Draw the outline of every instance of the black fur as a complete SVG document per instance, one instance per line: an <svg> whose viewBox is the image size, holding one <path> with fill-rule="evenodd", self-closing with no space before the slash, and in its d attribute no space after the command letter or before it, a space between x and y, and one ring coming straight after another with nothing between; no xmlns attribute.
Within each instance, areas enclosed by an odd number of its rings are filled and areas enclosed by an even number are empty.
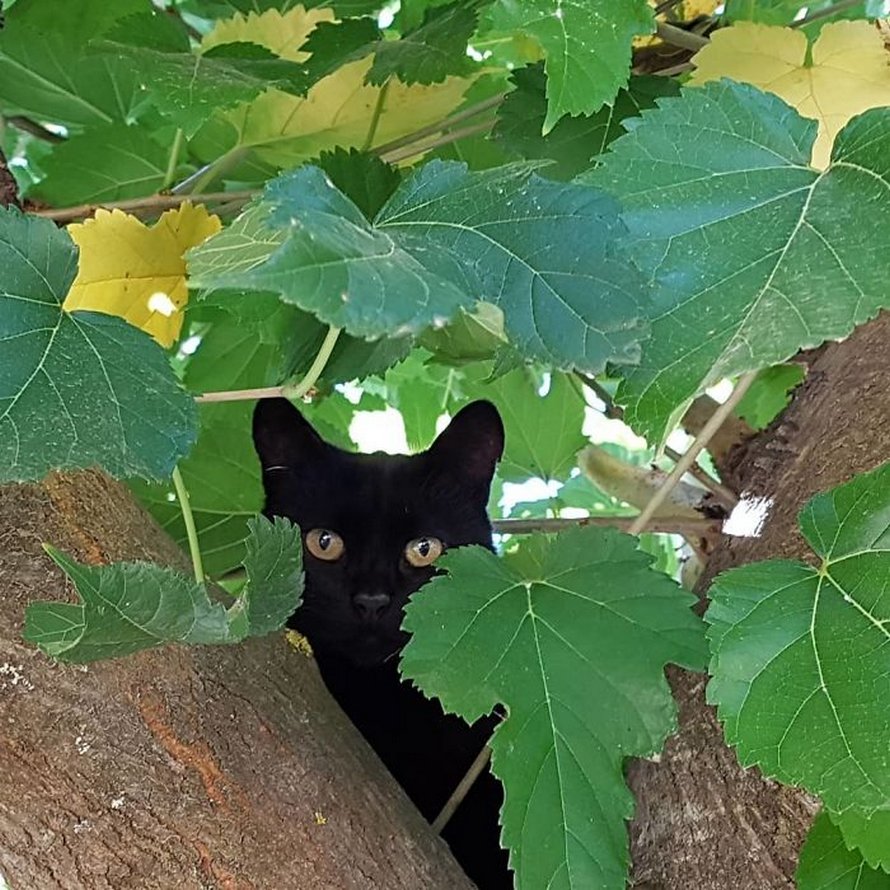
<svg viewBox="0 0 890 890"><path fill-rule="evenodd" d="M254 441L262 463L267 515L282 515L299 524L304 534L315 528L333 530L345 541L345 554L334 562L320 560L304 549L306 581L303 603L289 623L310 639L322 675L331 692L426 818L432 821L489 737L497 718L486 718L469 727L397 677L397 654L408 638L400 627L407 598L435 573L434 567L414 568L402 555L407 542L422 536L436 536L449 548L471 543L491 547L491 527L486 508L492 475L503 450L503 427L496 409L488 402L475 402L462 409L427 451L412 457L350 454L323 441L291 403L283 399L261 400L254 414ZM443 833L460 863L482 890L499 890L513 887L505 855L498 843L497 811L503 796L499 785L489 772L480 778ZM356 598L364 594L389 596L389 605L376 617L357 607Z"/></svg>

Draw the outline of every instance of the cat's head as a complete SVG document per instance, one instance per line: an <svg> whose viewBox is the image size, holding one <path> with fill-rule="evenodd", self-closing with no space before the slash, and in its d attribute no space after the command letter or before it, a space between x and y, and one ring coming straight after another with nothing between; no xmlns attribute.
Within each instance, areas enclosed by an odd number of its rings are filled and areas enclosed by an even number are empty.
<svg viewBox="0 0 890 890"><path fill-rule="evenodd" d="M473 402L460 411L427 451L411 456L349 453L324 441L288 400L267 398L256 406L252 435L262 466L266 499L264 514L284 516L301 525L306 579L303 602L293 622L320 654L344 657L362 666L378 664L395 654L408 639L400 627L408 597L435 574L435 559L441 550L467 544L491 545L491 526L486 511L491 480L504 445L503 425L495 407L486 401Z"/></svg>

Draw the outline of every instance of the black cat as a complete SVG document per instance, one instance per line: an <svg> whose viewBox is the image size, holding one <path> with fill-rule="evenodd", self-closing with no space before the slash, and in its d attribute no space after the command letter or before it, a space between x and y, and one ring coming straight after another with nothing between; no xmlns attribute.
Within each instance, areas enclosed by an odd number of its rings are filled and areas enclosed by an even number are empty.
<svg viewBox="0 0 890 890"><path fill-rule="evenodd" d="M491 480L504 445L503 425L495 407L481 400L464 407L427 451L413 456L351 454L325 442L287 399L267 399L257 404L252 432L263 470L266 516L281 515L299 524L303 532L306 581L303 603L288 623L308 637L327 687L425 817L433 820L490 736L497 718L483 718L471 727L398 678L397 655L408 639L400 627L408 597L435 574L435 559L444 549L469 543L491 547L491 526L486 510ZM506 853L500 848L497 814L503 798L500 784L487 770L477 781L442 833L460 864L482 890L506 890L513 886Z"/></svg>

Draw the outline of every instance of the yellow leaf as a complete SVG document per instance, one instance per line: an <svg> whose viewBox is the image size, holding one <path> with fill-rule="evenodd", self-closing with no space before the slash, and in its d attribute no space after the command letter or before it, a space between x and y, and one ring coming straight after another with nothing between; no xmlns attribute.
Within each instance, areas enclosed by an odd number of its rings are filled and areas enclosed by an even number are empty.
<svg viewBox="0 0 890 890"><path fill-rule="evenodd" d="M806 66L807 37L797 29L742 23L712 33L710 44L692 58L697 68L690 81L693 85L724 77L749 83L777 95L796 108L801 115L819 121L819 133L813 150L812 163L818 170L827 167L835 136L852 117L870 108L890 105L890 60L880 31L865 21L846 21L826 25L812 48L812 66Z"/></svg>
<svg viewBox="0 0 890 890"><path fill-rule="evenodd" d="M184 253L221 229L219 217L207 213L203 206L193 206L187 202L177 209L165 212L153 226L148 227L138 219L119 210L98 210L93 220L67 226L69 233L80 249L78 273L63 304L64 310L92 310L120 316L148 333L164 347L172 345L178 337L182 326L182 310L188 299Z"/></svg>
<svg viewBox="0 0 890 890"><path fill-rule="evenodd" d="M317 9L307 10L302 6L297 6L285 13L272 9L260 14L252 12L245 16L237 12L232 18L218 21L215 26L201 41L201 50L207 50L218 45L237 42L247 42L261 45L286 60L301 62L307 60L310 54L298 51L319 22L335 20L333 9Z"/></svg>
<svg viewBox="0 0 890 890"><path fill-rule="evenodd" d="M272 89L252 101L219 116L235 130L234 141L229 134L226 150L242 147L252 148L261 160L277 167L291 167L335 146L360 148L365 147L382 88L363 83L372 62L372 55L345 65L313 86L305 98ZM390 80L370 147L376 147L443 119L459 105L473 80L449 77L441 83L428 85L415 84L407 85L394 78Z"/></svg>

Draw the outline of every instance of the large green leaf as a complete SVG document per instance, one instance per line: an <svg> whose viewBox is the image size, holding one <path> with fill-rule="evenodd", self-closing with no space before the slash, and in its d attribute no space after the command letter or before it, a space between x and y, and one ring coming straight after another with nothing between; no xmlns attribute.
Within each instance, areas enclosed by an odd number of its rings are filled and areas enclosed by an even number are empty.
<svg viewBox="0 0 890 890"><path fill-rule="evenodd" d="M515 347L528 357L544 359L560 367L600 371L606 362L635 362L646 324L638 317L643 285L635 270L612 249L619 230L616 205L596 190L541 180L522 164L470 174L461 163L431 162L401 186L372 223L314 167L305 167L271 182L261 203L250 206L234 224L189 253L190 282L196 287L276 290L285 300L354 335L371 338L387 333L407 333L443 323L459 309L482 299L501 307L507 331Z"/></svg>
<svg viewBox="0 0 890 890"><path fill-rule="evenodd" d="M628 860L625 820L633 814L633 800L623 778L624 757L656 753L676 724L675 706L663 673L667 661L700 668L705 660L702 626L689 608L694 599L662 575L653 572L631 538L606 528L573 529L553 539L536 534L502 559L480 547L458 548L438 563L446 571L411 598L404 625L413 635L402 656L401 671L429 695L437 695L446 710L472 722L502 703L509 716L494 732L492 768L505 785L502 836L521 887L625 889Z"/></svg>
<svg viewBox="0 0 890 890"><path fill-rule="evenodd" d="M172 569L141 562L93 566L81 564L51 547L46 551L73 581L83 603L35 602L27 607L24 637L51 656L64 661L85 662L118 657L166 643L215 644L238 642L249 635L263 635L281 627L298 605L302 589L302 548L299 528L278 517L273 523L261 516L251 523L246 566L249 581L230 609L210 600L206 587Z"/></svg>
<svg viewBox="0 0 890 890"><path fill-rule="evenodd" d="M755 563L719 575L710 592L711 604L707 614L712 655L709 700L717 705L728 741L737 747L743 765L758 764L765 773L819 794L829 808L840 813L853 806L867 813L882 808L890 797L890 716L885 703L890 690L890 604L885 595L890 575L890 464L812 499L800 514L801 530L821 563L817 566L782 560Z"/></svg>
<svg viewBox="0 0 890 890"><path fill-rule="evenodd" d="M870 868L857 851L848 849L840 833L830 820L827 813L823 812L816 819L801 851L796 877L797 890L890 890L890 874Z"/></svg>
<svg viewBox="0 0 890 890"><path fill-rule="evenodd" d="M37 196L55 206L70 206L82 203L101 203L152 194L158 191L164 184L170 149L159 144L148 129L117 124L90 128L87 132L75 135L56 147L43 164L46 176L34 190Z"/></svg>
<svg viewBox="0 0 890 890"><path fill-rule="evenodd" d="M620 90L613 101L593 114L564 117L545 135L543 129L547 113L546 88L547 83L542 63L517 69L511 77L515 87L500 106L496 124L492 134L511 154L527 159L540 159L555 162L541 169L541 175L560 180L569 179L588 169L609 144L624 133L623 121L627 118L638 116L644 109L653 107L657 98L679 94L676 80L667 77L641 76L631 77L628 87Z"/></svg>
<svg viewBox="0 0 890 890"><path fill-rule="evenodd" d="M37 480L53 469L100 466L114 476L166 477L194 442L196 413L192 398L178 387L163 351L149 336L117 317L89 312L66 313L61 305L75 275L77 251L69 236L50 221L22 215L13 209L0 211L0 265L5 275L0 301L0 481Z"/></svg>
<svg viewBox="0 0 890 890"><path fill-rule="evenodd" d="M563 0L556 4L549 0L498 0L491 12L491 24L498 31L524 33L538 42L545 56L548 107L543 129L548 132L564 114L590 114L613 100L619 89L627 84L631 59L631 43L634 36L650 33L654 27L652 11L646 0L628 0L618 3L613 0Z"/></svg>
<svg viewBox="0 0 890 890"><path fill-rule="evenodd" d="M890 109L874 109L852 120L837 137L830 169L820 174L808 166L817 123L804 119L776 97L744 85L723 81L685 91L679 99L664 99L605 154L599 167L583 178L614 193L622 203L634 259L654 285L651 310L652 332L639 367L631 370L617 397L627 406L626 420L652 440L662 439L690 399L720 378L785 360L799 349L844 336L890 302L885 273L890 234L877 211L890 190Z"/></svg>

